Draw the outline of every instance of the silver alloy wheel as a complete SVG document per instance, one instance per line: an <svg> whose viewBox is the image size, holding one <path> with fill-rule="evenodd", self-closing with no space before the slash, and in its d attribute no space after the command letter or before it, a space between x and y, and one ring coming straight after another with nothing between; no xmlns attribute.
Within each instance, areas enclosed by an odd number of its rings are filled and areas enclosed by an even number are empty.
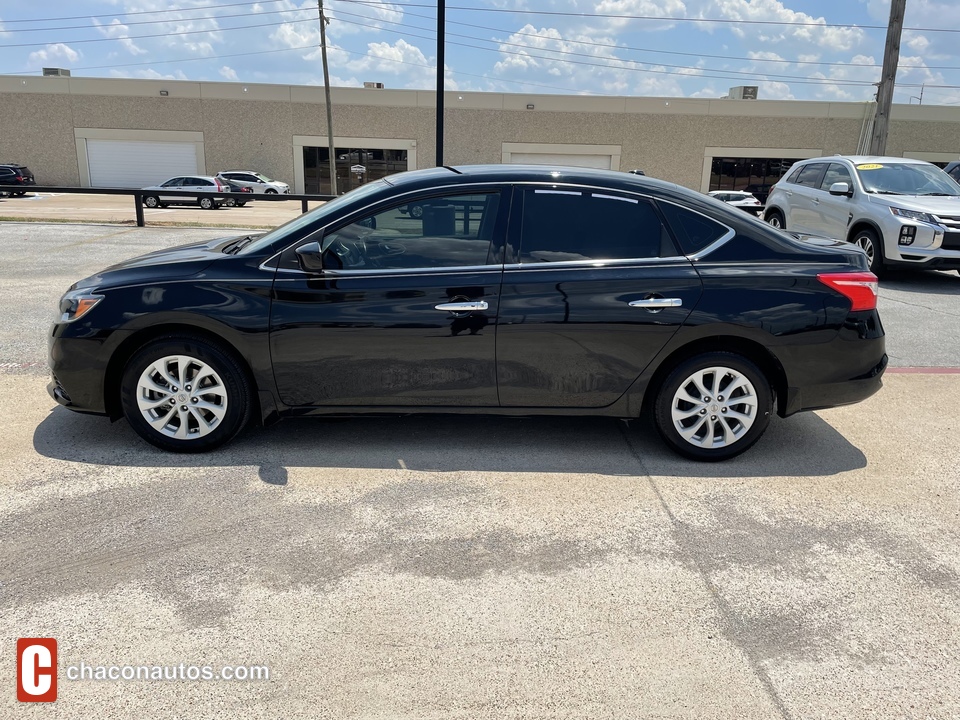
<svg viewBox="0 0 960 720"><path fill-rule="evenodd" d="M158 198L151 196L147 196L144 200L144 204L149 208L156 208L160 204Z"/></svg>
<svg viewBox="0 0 960 720"><path fill-rule="evenodd" d="M213 199L204 197L200 199L199 204L202 209L213 209L214 205Z"/></svg>
<svg viewBox="0 0 960 720"><path fill-rule="evenodd" d="M155 431L170 438L189 440L206 436L217 428L226 414L228 403L225 385L216 371L204 362L193 357L182 355L170 355L152 362L141 374L137 384L137 404L144 418Z"/></svg>
<svg viewBox="0 0 960 720"><path fill-rule="evenodd" d="M861 233L856 238L854 242L858 246L865 252L871 265L873 264L876 251L872 237L865 233Z"/></svg>
<svg viewBox="0 0 960 720"><path fill-rule="evenodd" d="M741 439L747 434L757 418L758 402L756 389L745 375L728 367L715 366L698 370L681 383L674 395L671 406L671 416L676 430L689 444L703 448L726 448Z"/></svg>
<svg viewBox="0 0 960 720"><path fill-rule="evenodd" d="M778 214L772 214L768 220L768 224L777 229L782 229L782 225L780 217Z"/></svg>

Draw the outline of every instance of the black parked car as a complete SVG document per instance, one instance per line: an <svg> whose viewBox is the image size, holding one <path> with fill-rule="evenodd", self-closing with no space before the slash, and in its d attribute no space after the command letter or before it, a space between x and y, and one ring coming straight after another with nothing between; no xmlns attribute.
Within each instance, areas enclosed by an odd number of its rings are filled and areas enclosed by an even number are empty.
<svg viewBox="0 0 960 720"><path fill-rule="evenodd" d="M781 415L859 401L878 391L887 360L876 304L877 285L859 248L825 239L801 241L720 202L670 184L626 173L549 167L481 166L414 171L371 182L264 235L237 237L164 250L113 266L72 286L63 298L51 342L52 396L74 410L126 418L142 437L161 448L185 452L211 449L233 438L250 421L268 423L282 416L404 413L565 414L633 418L648 409L666 443L687 457L713 461L737 455L758 440L774 411ZM420 219L401 213L413 201L425 208Z"/></svg>
<svg viewBox="0 0 960 720"><path fill-rule="evenodd" d="M24 196L28 190L20 188L26 188L30 186L35 186L36 182L33 174L28 167L17 164L0 164L0 186L14 186L14 189L4 188L12 196Z"/></svg>

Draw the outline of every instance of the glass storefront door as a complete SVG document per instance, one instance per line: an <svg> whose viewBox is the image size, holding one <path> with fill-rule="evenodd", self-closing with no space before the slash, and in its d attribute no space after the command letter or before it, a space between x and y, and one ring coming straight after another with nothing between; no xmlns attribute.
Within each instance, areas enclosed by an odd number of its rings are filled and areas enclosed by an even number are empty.
<svg viewBox="0 0 960 720"><path fill-rule="evenodd" d="M337 184L338 193L342 194L358 186L394 173L403 172L408 169L407 158L407 150L345 148L335 147ZM329 163L329 151L327 147L305 147L303 149L304 177L305 193L310 194L330 194ZM365 170L361 175L351 171L353 167L362 166Z"/></svg>

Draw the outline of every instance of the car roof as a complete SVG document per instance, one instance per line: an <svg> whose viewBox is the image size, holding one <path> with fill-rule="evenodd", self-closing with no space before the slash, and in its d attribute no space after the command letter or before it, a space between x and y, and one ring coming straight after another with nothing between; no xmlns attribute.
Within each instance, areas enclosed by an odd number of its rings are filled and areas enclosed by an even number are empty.
<svg viewBox="0 0 960 720"><path fill-rule="evenodd" d="M248 170L222 170L217 172L219 173L217 174L232 173L258 174L263 174L258 171Z"/></svg>
<svg viewBox="0 0 960 720"><path fill-rule="evenodd" d="M841 160L846 160L855 164L929 164L928 162L911 158L887 156L849 155L836 155L805 159L797 162L809 163L814 161L823 162L827 162Z"/></svg>

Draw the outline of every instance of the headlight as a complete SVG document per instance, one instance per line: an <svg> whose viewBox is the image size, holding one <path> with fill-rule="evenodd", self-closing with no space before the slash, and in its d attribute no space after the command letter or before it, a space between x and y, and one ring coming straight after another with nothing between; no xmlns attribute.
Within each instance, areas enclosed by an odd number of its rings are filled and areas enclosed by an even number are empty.
<svg viewBox="0 0 960 720"><path fill-rule="evenodd" d="M76 289L78 290L69 291L61 298L59 306L60 314L60 322L72 322L81 318L91 310L102 300L104 296L92 293L89 289Z"/></svg>
<svg viewBox="0 0 960 720"><path fill-rule="evenodd" d="M912 210L895 207L890 207L891 212L896 216L917 221L933 224L938 224L938 220L931 214Z"/></svg>

